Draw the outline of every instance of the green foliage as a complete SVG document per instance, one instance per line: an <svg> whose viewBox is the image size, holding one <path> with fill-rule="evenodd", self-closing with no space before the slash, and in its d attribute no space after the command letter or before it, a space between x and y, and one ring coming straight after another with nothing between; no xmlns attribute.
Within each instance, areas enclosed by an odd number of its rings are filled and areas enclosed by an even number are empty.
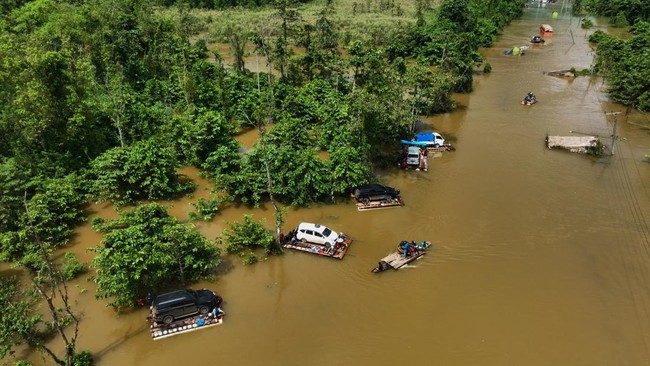
<svg viewBox="0 0 650 366"><path fill-rule="evenodd" d="M599 141L597 141L596 146L590 146L586 148L587 154L591 156L597 157L601 157L603 155L604 151L604 145Z"/></svg>
<svg viewBox="0 0 650 366"><path fill-rule="evenodd" d="M620 11L611 21L611 25L616 28L623 28L629 26L629 23L624 12Z"/></svg>
<svg viewBox="0 0 650 366"><path fill-rule="evenodd" d="M61 271L63 276L67 280L71 280L75 278L86 271L86 267L80 262L74 253L68 252L64 255L64 259Z"/></svg>
<svg viewBox="0 0 650 366"><path fill-rule="evenodd" d="M75 226L85 219L81 207L85 202L85 196L81 194L78 188L79 178L73 174L63 178L50 180L43 184L42 191L35 194L25 202L22 196L22 208L16 207L16 218L12 229L0 233L0 259L7 261L13 261L25 266L30 269L37 270L42 264L41 251L37 244L38 241L42 242L47 251L66 244ZM15 197L17 202L19 197Z"/></svg>
<svg viewBox="0 0 650 366"><path fill-rule="evenodd" d="M176 171L178 164L175 152L159 139L149 139L127 147L119 147L109 150L91 162L91 167L88 173L90 184L90 193L100 201L112 200L116 203L131 203L143 199L156 199L172 197L185 191L192 187L180 183Z"/></svg>
<svg viewBox="0 0 650 366"><path fill-rule="evenodd" d="M235 253L243 255L244 251L248 249L253 250L257 248L263 248L267 253L270 252L275 244L275 240L271 232L265 228L261 222L256 222L252 220L252 215L243 215L243 222L236 222L231 224L229 228L224 230L218 239L221 243L225 244L225 248L228 253ZM249 253L249 259L251 257Z"/></svg>
<svg viewBox="0 0 650 366"><path fill-rule="evenodd" d="M592 23L591 19L586 19L586 18L581 21L581 28L584 29L591 29L593 26L593 21Z"/></svg>
<svg viewBox="0 0 650 366"><path fill-rule="evenodd" d="M94 359L93 361L92 354L88 351L83 351L79 353L75 353L73 357L73 366L92 366L94 363Z"/></svg>
<svg viewBox="0 0 650 366"><path fill-rule="evenodd" d="M597 44L601 43L603 41L607 40L611 38L607 33L601 30L597 30L589 36L589 42L591 42Z"/></svg>
<svg viewBox="0 0 650 366"><path fill-rule="evenodd" d="M219 212L220 206L223 202L225 200L221 197L214 196L210 200L206 200L200 197L197 203L191 203L196 208L196 212L190 212L190 218L193 220L200 220L209 221Z"/></svg>
<svg viewBox="0 0 650 366"><path fill-rule="evenodd" d="M185 114L173 118L170 124L169 140L173 142L178 152L179 159L184 162L197 165L204 164L211 154L216 150L223 148L230 152L230 155L234 157L238 149L239 145L232 137L235 129L233 123L225 120L224 116L220 113L201 108L197 110L189 111Z"/></svg>
<svg viewBox="0 0 650 366"><path fill-rule="evenodd" d="M254 252L250 251L248 253L242 261L243 264L246 265L250 265L254 264L258 262L258 259Z"/></svg>
<svg viewBox="0 0 650 366"><path fill-rule="evenodd" d="M165 208L155 203L139 206L132 211L120 212L121 218L105 223L98 221L94 222L94 228L106 233L101 245L93 249L97 254L92 263L96 270L97 298L111 298L108 305L117 308L133 306L137 298L149 292L155 292L174 283L182 284L200 279L212 274L219 262L220 250L213 243L202 236L191 227L180 223L174 218L169 216Z"/></svg>
<svg viewBox="0 0 650 366"><path fill-rule="evenodd" d="M38 337L36 328L41 322L41 315L33 315L32 306L35 300L25 292L20 290L17 282L15 278L10 278L0 277L0 306L2 310L0 313L0 359L4 359L5 357L14 353L14 347L18 345L29 341Z"/></svg>
<svg viewBox="0 0 650 366"><path fill-rule="evenodd" d="M576 70L573 66L570 70L576 77L581 76L589 76L592 74L592 70L589 68L584 69L580 70Z"/></svg>
<svg viewBox="0 0 650 366"><path fill-rule="evenodd" d="M631 38L624 40L601 34L597 36L595 31L593 38L598 40L597 57L595 67L595 71L605 76L608 82L608 91L611 98L619 103L637 108L641 111L650 111L650 25L645 22L638 22L633 28Z"/></svg>
<svg viewBox="0 0 650 366"><path fill-rule="evenodd" d="M579 4L580 9L584 8L587 11L594 14L606 16L612 18L622 17L617 21L624 22L628 22L634 24L639 21L650 21L650 2L637 0L581 0Z"/></svg>
<svg viewBox="0 0 650 366"><path fill-rule="evenodd" d="M490 63L485 63L483 71L485 72L483 73L491 73L492 69L492 67Z"/></svg>

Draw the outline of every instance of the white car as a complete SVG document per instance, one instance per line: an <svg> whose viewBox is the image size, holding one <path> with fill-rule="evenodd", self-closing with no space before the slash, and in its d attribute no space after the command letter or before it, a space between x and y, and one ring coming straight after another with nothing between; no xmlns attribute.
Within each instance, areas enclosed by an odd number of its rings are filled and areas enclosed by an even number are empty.
<svg viewBox="0 0 650 366"><path fill-rule="evenodd" d="M334 245L339 236L338 233L322 225L313 223L300 223L296 230L296 239L304 243L308 242L321 245L330 246Z"/></svg>

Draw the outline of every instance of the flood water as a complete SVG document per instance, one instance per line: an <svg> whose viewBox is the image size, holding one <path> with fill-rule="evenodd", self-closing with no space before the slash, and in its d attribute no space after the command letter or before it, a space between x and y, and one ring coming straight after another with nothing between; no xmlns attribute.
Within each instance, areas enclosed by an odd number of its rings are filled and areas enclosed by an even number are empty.
<svg viewBox="0 0 650 366"><path fill-rule="evenodd" d="M94 298L94 285L85 278L74 282L72 288L80 293L76 307L82 314L78 350L91 350L100 365L408 365L650 365L650 165L642 160L650 144L648 132L618 116L618 140L614 156L600 159L544 148L544 137L577 131L610 138L614 117L604 112L623 111L623 107L607 102L602 82L581 77L573 81L543 75L541 71L590 67L593 55L576 20L563 15L551 20L551 12L558 7L528 8L523 18L507 27L493 49L483 50L493 68L493 74L477 76L475 92L457 98L462 107L453 113L426 119L427 124L451 140L457 150L430 157L429 172L390 170L382 173L380 180L401 190L406 207L359 212L351 202L289 211L285 232L302 221L321 222L356 239L342 262L291 250L252 266L241 266L239 258L226 257L217 280L193 285L214 289L224 297L225 325L155 341L150 340L145 310L118 315ZM402 240L431 240L433 250L409 268L374 275L369 271ZM226 209L211 222L196 222L197 229L211 240L245 212L273 223L271 206L255 210L233 206ZM192 169L182 170L200 184L195 196L169 203L173 214L184 221L198 197L210 198L210 185ZM502 50L526 43L542 23L550 23L556 30L545 46L532 48L522 57L504 56ZM86 263L92 258L83 249L97 245L102 238L87 225L78 229L73 249ZM93 207L92 216L117 217L110 204ZM540 102L531 107L520 106L519 102L530 89ZM250 147L255 133L242 137Z"/></svg>

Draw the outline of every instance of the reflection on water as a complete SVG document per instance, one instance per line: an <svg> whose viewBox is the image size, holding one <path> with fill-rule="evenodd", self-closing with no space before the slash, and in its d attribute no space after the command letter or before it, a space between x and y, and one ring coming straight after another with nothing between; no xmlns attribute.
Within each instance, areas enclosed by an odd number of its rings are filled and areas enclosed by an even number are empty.
<svg viewBox="0 0 650 366"><path fill-rule="evenodd" d="M344 260L339 261L291 251L245 268L237 257L226 257L221 274L213 281L193 285L217 290L225 299L226 322L221 326L153 342L148 335L144 309L118 316L93 297L94 285L85 279L74 282L75 288L84 288L76 306L83 315L78 346L98 355L98 365L172 365L209 362L230 365L375 365L416 364L465 365L650 365L650 294L647 290L650 279L650 165L640 161L650 142L646 130L619 120L616 156L599 159L544 148L545 134L566 134L577 131L609 137L613 119L603 113L622 108L608 102L601 79L578 78L572 81L543 75L543 71L591 66L593 54L577 21L562 11L558 20L551 19L551 12L562 4L548 5L543 8L528 8L523 19L512 22L492 49L482 50L493 67L493 74L477 77L474 93L458 97L461 107L456 112L424 119L426 129L440 131L457 149L432 160L428 172L388 170L381 173L380 180L401 189L406 207L358 213L351 202L289 211L285 231L302 221L321 222L356 239ZM369 270L402 239L433 242L432 251L408 269L372 274ZM225 226L248 212L272 225L273 211L269 204L259 209L231 205L209 222L195 222L198 231L213 240ZM170 213L185 221L193 201L211 196L210 184L192 168L181 170L200 185L193 196L170 202ZM549 23L556 29L551 42L542 47L531 47L524 57L504 56L502 50L525 42L536 33L540 23ZM73 249L86 263L92 256L83 249L97 245L102 238L87 225L78 228ZM519 101L531 89L541 101L532 107L520 106ZM93 206L93 216L116 217L111 205ZM248 147L254 142L253 132L242 141Z"/></svg>

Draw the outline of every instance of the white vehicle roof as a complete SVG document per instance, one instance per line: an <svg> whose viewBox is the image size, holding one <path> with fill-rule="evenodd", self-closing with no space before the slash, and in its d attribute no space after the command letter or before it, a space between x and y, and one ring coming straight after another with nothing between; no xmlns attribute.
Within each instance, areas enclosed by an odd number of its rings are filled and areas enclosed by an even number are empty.
<svg viewBox="0 0 650 366"><path fill-rule="evenodd" d="M304 229L316 231L321 232L327 227L323 225L315 223L310 223L304 222L299 224L298 229L299 230ZM330 230L334 232L334 231L330 229Z"/></svg>

